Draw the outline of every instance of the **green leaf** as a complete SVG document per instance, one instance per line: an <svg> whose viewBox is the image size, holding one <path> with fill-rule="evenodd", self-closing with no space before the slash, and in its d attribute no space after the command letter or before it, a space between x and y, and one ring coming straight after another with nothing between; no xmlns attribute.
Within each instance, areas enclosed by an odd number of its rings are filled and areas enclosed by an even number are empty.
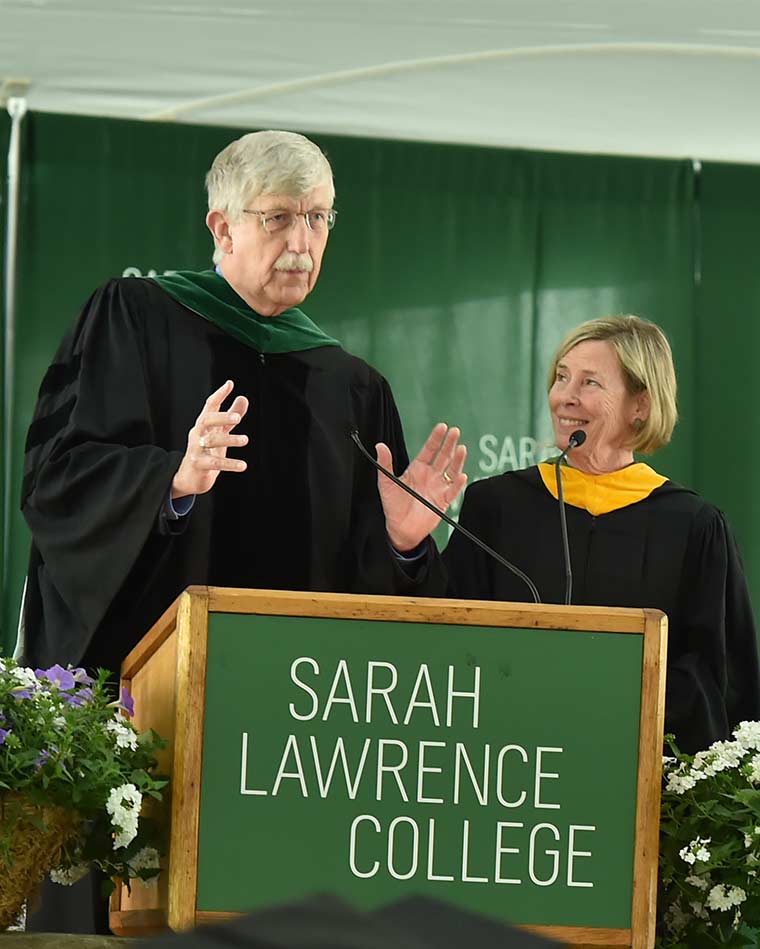
<svg viewBox="0 0 760 949"><path fill-rule="evenodd" d="M760 790L748 789L741 789L734 792L735 799L743 803L749 807L755 815L760 816Z"/></svg>

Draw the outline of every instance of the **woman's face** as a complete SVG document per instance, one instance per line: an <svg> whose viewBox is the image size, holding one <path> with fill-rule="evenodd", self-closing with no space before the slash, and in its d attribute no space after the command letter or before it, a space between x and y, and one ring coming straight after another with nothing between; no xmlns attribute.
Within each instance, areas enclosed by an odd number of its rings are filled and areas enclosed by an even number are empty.
<svg viewBox="0 0 760 949"><path fill-rule="evenodd" d="M634 419L646 419L642 396L628 394L617 354L611 344L600 340L588 340L579 343L566 353L559 361L554 382L549 392L549 403L557 446L562 450L566 449L570 434L579 429L586 433L586 443L573 452L591 456L618 452L627 449L632 437Z"/></svg>

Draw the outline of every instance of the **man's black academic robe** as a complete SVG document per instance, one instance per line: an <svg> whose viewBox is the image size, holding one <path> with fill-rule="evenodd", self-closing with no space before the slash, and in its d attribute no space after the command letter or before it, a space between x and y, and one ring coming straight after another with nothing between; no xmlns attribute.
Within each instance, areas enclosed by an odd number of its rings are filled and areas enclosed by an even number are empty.
<svg viewBox="0 0 760 949"><path fill-rule="evenodd" d="M755 627L747 586L735 541L723 514L692 491L668 481L643 500L597 517L578 507L566 505L574 604L661 609L668 617L666 732L674 732L681 750L693 752L726 737L741 720L760 719L760 682ZM459 522L520 568L535 582L544 603L564 603L565 583L558 504L546 488L536 466L473 483L466 491ZM456 532L443 555L446 577L434 563L427 580L416 592L474 599L531 601L527 585Z"/></svg>
<svg viewBox="0 0 760 949"><path fill-rule="evenodd" d="M374 469L361 457L348 435L355 427L365 443L387 442L401 471L408 462L400 421L389 386L371 366L334 345L285 354L261 354L180 305L149 279L113 279L91 297L44 378L28 438L22 508L33 535L25 613L27 662L44 667L54 662L104 666L116 672L125 655L180 592L190 584L343 592L400 593L406 582L388 547ZM209 394L229 379L250 401L249 411L235 431L249 435L249 445L230 453L248 461L246 473L222 473L210 492L197 497L191 513L177 522L166 517L166 505L172 479L186 448L187 435Z"/></svg>

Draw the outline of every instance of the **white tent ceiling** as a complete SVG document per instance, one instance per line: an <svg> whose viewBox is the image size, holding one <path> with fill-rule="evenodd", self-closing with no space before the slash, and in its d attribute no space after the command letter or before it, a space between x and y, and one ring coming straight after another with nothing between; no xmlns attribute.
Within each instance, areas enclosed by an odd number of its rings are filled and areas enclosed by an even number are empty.
<svg viewBox="0 0 760 949"><path fill-rule="evenodd" d="M760 163L760 2L754 0L369 0L0 0L0 80L27 80L29 110L247 127L284 127L324 133L572 151L708 159Z"/></svg>

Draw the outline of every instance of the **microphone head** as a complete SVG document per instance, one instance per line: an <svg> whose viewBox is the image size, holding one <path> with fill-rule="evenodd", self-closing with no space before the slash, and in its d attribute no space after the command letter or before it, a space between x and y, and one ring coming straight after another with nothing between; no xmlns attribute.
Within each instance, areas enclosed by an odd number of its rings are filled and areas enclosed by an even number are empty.
<svg viewBox="0 0 760 949"><path fill-rule="evenodd" d="M576 430L570 434L568 445L568 449L580 446L584 443L587 437L585 431L581 430Z"/></svg>

